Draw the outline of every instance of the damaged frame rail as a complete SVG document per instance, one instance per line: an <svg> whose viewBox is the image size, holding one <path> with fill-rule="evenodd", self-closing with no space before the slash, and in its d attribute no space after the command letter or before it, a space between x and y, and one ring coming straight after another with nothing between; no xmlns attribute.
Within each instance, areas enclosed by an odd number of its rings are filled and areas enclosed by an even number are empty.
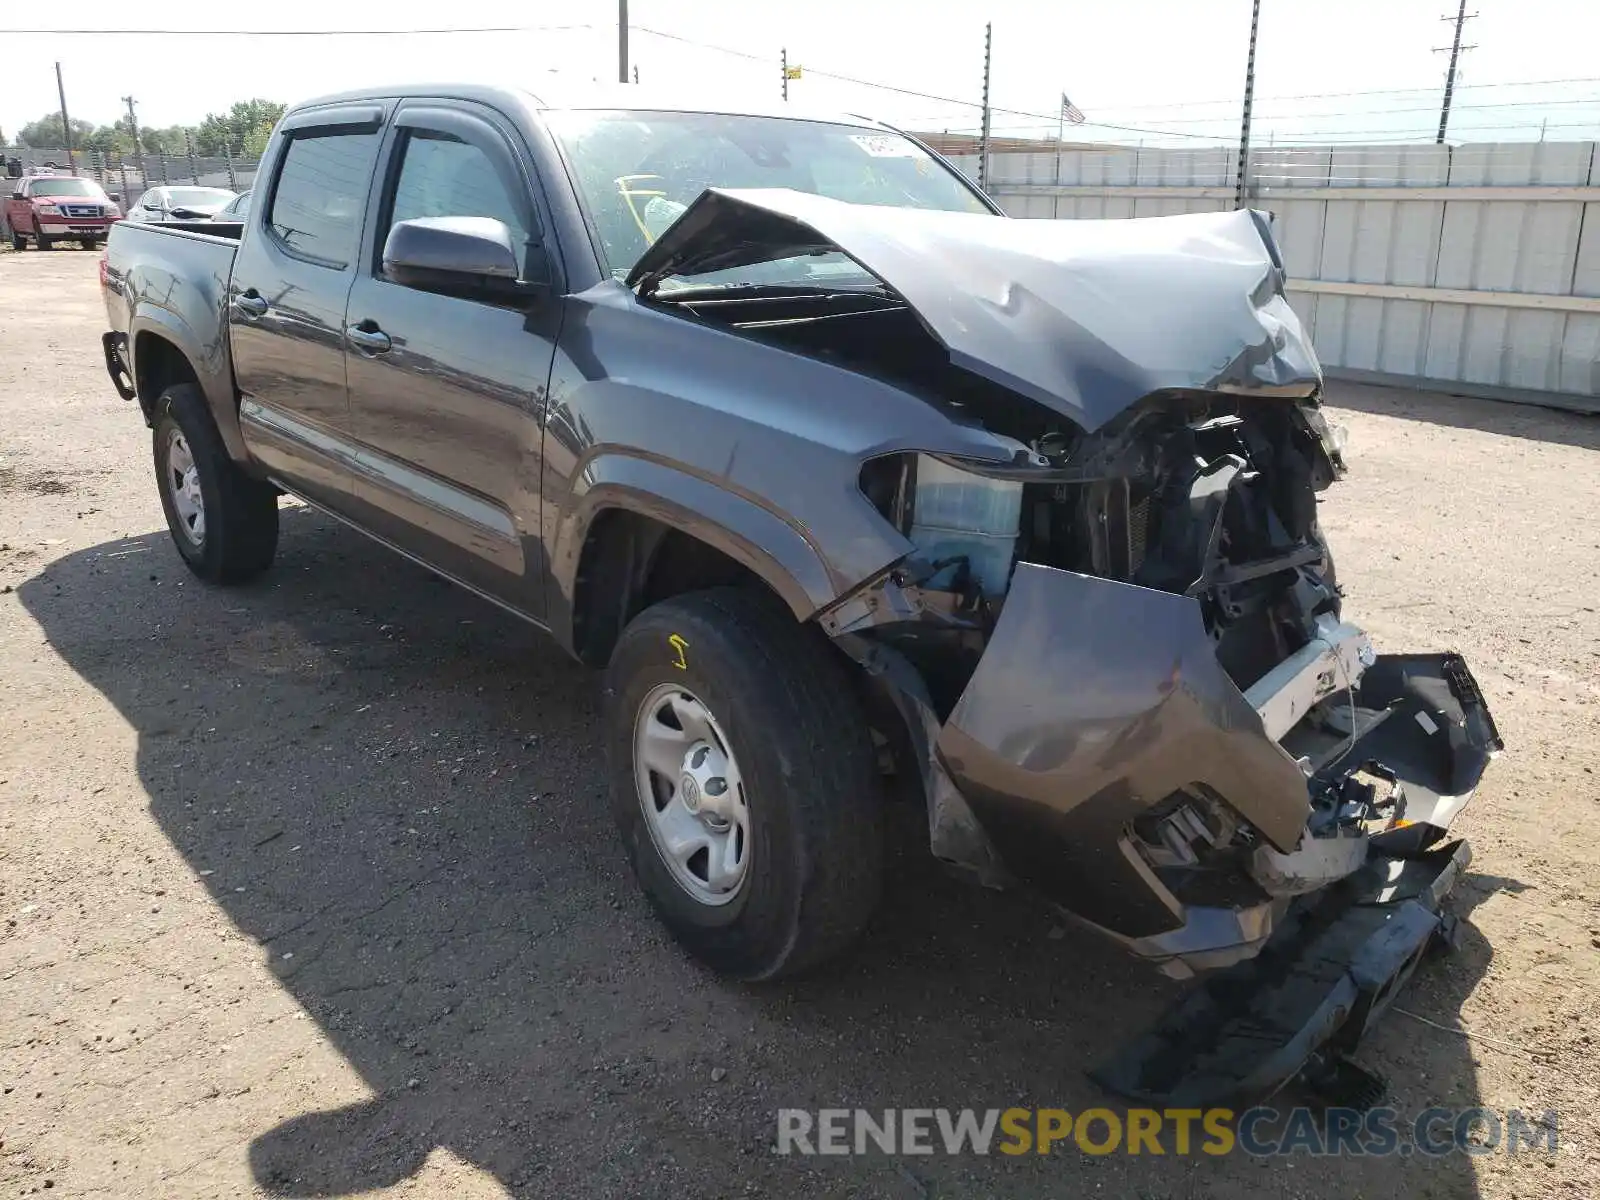
<svg viewBox="0 0 1600 1200"><path fill-rule="evenodd" d="M919 593L889 580L826 617L824 626L885 688L905 718L928 804L931 848L992 887L1020 882L1174 977L1208 974L1154 1029L1092 1075L1102 1086L1139 1100L1203 1104L1254 1103L1299 1076L1363 1101L1382 1089L1344 1059L1450 922L1440 905L1471 858L1463 841L1436 848L1502 743L1480 691L1459 655L1376 655L1362 630L1324 613L1308 643L1242 692L1223 669L1193 598L1021 561L974 673L943 723L917 669L873 631L922 616ZM1230 848L1231 860L1207 872L1150 854L1137 833L1155 817ZM1172 806L1172 797L1205 798L1235 819L1219 830L1215 818Z"/></svg>

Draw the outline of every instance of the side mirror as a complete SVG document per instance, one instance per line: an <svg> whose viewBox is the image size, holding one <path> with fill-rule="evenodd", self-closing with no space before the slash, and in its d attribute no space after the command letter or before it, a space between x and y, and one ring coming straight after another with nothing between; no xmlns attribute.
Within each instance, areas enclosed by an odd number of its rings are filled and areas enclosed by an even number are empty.
<svg viewBox="0 0 1600 1200"><path fill-rule="evenodd" d="M21 190L16 190L12 192L11 198L14 200L22 200L26 198L24 194Z"/></svg>
<svg viewBox="0 0 1600 1200"><path fill-rule="evenodd" d="M504 298L528 293L530 286L521 281L519 261L509 228L499 219L480 217L431 217L397 221L388 234L382 256L383 276L400 285L453 294L482 295Z"/></svg>
<svg viewBox="0 0 1600 1200"><path fill-rule="evenodd" d="M114 203L120 204L122 199L121 193L116 192L108 193L108 198Z"/></svg>

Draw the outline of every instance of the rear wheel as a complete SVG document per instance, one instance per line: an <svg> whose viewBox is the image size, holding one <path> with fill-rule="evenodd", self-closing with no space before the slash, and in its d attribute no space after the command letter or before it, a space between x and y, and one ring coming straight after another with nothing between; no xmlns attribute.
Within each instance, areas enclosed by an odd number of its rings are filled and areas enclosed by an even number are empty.
<svg viewBox="0 0 1600 1200"><path fill-rule="evenodd" d="M716 589L677 597L646 610L623 631L607 672L607 720L613 813L640 886L674 936L702 961L735 978L770 979L796 974L843 951L859 933L875 908L880 886L882 850L879 781L870 736L844 667L816 629L802 625L768 597L733 589Z"/></svg>
<svg viewBox="0 0 1600 1200"><path fill-rule="evenodd" d="M181 384L168 388L158 400L153 433L153 455L162 504L174 543L191 571L207 582L228 584L246 581L269 567L275 554L278 534L277 494L269 485L249 477L229 458L197 385Z"/></svg>
<svg viewBox="0 0 1600 1200"><path fill-rule="evenodd" d="M13 228L10 232L10 243L13 250L18 251L25 249L26 243L24 235Z"/></svg>

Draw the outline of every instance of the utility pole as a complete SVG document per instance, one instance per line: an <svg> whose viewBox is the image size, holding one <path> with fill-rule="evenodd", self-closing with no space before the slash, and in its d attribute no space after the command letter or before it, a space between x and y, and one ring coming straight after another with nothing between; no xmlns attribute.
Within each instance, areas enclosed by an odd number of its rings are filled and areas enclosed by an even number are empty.
<svg viewBox="0 0 1600 1200"><path fill-rule="evenodd" d="M76 167L72 141L72 135L65 97L61 66L58 60L55 64L55 71L58 84L58 93L63 129L63 133L68 159L69 168L72 174L76 176Z"/></svg>
<svg viewBox="0 0 1600 1200"><path fill-rule="evenodd" d="M1235 210L1246 207L1247 198L1254 79L1261 0L1253 0L1253 9L1250 30L1237 169L1235 197Z"/></svg>
<svg viewBox="0 0 1600 1200"><path fill-rule="evenodd" d="M133 139L134 152L136 164L138 169L141 191L146 187L146 176L142 145L142 139L138 125L135 110L135 99L130 95L122 98L127 106L130 132ZM124 187L125 199L127 194Z"/></svg>
<svg viewBox="0 0 1600 1200"><path fill-rule="evenodd" d="M628 0L618 0L618 81L624 84L629 83L629 31Z"/></svg>
<svg viewBox="0 0 1600 1200"><path fill-rule="evenodd" d="M991 66L992 52L992 23L986 23L983 76L980 148L978 170L978 185L981 191L987 191L991 122L990 99Z"/></svg>
<svg viewBox="0 0 1600 1200"><path fill-rule="evenodd" d="M1446 16L1440 20L1453 20L1455 25L1453 43L1450 49L1450 58L1436 143L1442 145L1445 141L1460 55L1463 50L1469 50L1476 47L1462 45L1463 24L1478 14L1466 14L1466 0L1460 0L1458 11L1454 18ZM1443 52L1444 47L1438 47L1435 52Z"/></svg>

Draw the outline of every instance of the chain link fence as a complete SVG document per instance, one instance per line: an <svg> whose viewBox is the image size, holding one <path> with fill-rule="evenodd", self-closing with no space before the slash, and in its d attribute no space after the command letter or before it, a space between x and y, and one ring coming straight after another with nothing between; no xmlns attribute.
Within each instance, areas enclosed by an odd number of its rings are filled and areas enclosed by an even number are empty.
<svg viewBox="0 0 1600 1200"><path fill-rule="evenodd" d="M95 179L109 193L119 198L125 211L136 203L147 188L168 185L193 185L223 188L239 192L252 188L259 159L224 155L109 154L98 151L74 151L70 156L65 148L0 147L0 156L9 168L28 174L45 168Z"/></svg>

